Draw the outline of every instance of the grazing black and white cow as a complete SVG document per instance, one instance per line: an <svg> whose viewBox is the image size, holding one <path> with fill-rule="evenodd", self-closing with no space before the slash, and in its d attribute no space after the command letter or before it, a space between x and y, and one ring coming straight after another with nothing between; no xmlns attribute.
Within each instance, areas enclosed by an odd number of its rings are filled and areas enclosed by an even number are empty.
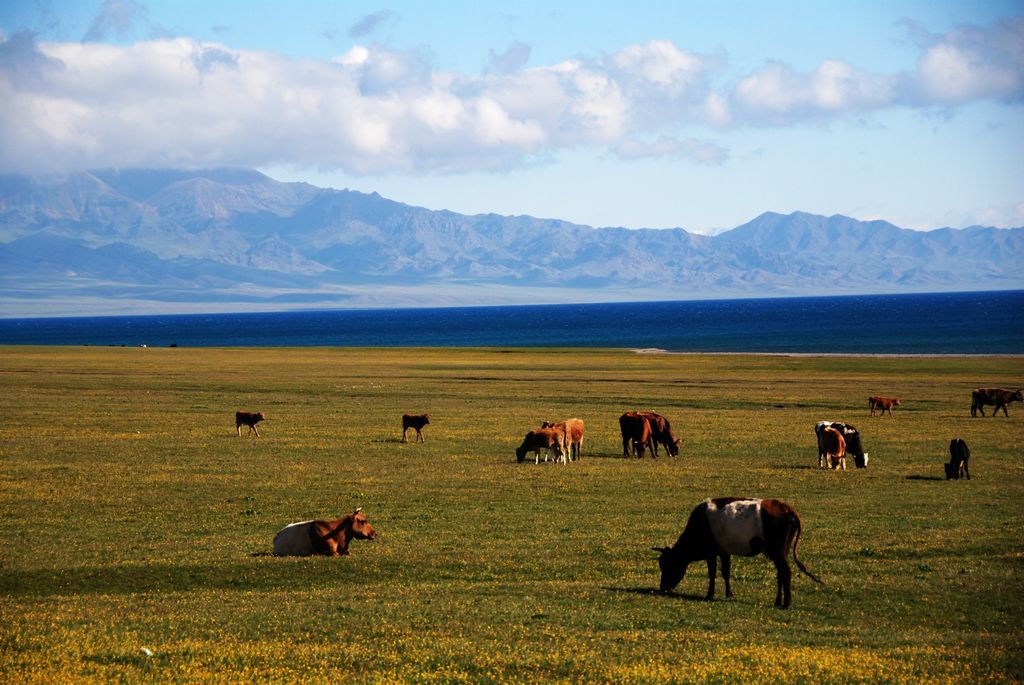
<svg viewBox="0 0 1024 685"><path fill-rule="evenodd" d="M824 439L824 428L829 427L836 429L844 437L846 454L853 457L855 464L857 468L866 468L870 457L864 450L859 431L851 425L842 422L820 421L815 426L819 452L819 468L824 466L826 458Z"/></svg>
<svg viewBox="0 0 1024 685"><path fill-rule="evenodd" d="M791 603L791 571L788 560L791 545L794 560L801 571L819 583L823 582L808 571L796 554L802 527L800 517L792 507L782 501L771 499L718 498L705 500L692 511L684 530L673 547L652 548L660 553L659 564L661 572L660 589L665 593L675 588L682 579L689 564L696 561L705 560L708 568L709 585L705 600L712 600L714 596L717 559L721 559L727 599L733 597L730 582L731 555L754 556L763 553L771 559L777 570L777 589L775 607L788 608Z"/></svg>
<svg viewBox="0 0 1024 685"><path fill-rule="evenodd" d="M970 451L965 441L959 438L952 439L949 448L950 454L950 462L944 465L947 479L960 479L961 477L970 480L969 469Z"/></svg>

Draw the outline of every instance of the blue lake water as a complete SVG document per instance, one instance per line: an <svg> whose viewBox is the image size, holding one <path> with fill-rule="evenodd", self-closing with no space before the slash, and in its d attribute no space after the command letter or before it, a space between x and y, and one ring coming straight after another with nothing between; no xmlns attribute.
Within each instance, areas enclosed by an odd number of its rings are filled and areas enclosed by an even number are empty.
<svg viewBox="0 0 1024 685"><path fill-rule="evenodd" d="M1024 354L1024 291L665 302L405 309L337 310L271 313L0 319L0 344L171 346L194 347L231 346L531 346L645 348L697 352L853 353L865 354Z"/></svg>

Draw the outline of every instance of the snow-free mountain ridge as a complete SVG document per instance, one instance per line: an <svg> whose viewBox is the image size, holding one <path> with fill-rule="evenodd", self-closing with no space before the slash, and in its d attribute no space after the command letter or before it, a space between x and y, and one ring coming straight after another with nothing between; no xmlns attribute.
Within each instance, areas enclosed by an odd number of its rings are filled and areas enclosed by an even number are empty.
<svg viewBox="0 0 1024 685"><path fill-rule="evenodd" d="M468 215L409 206L377 195L279 182L253 170L221 169L201 171L98 171L49 180L0 175L0 315L271 309L325 306L385 306L678 299L898 292L1018 289L1024 287L1024 230L980 227L915 232L883 221L859 221L848 217L766 213L741 226L710 237L675 229L599 228L528 216Z"/></svg>

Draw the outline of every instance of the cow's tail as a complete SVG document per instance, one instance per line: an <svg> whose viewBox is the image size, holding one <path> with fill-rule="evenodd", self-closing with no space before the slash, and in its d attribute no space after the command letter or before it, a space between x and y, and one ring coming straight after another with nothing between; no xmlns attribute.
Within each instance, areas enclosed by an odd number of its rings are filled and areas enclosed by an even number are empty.
<svg viewBox="0 0 1024 685"><path fill-rule="evenodd" d="M816 582L824 586L824 582L808 570L798 558L797 550L802 529L802 524L798 514L794 510L791 514L792 520L794 522L796 530L793 543L793 558L799 569L806 575Z"/></svg>

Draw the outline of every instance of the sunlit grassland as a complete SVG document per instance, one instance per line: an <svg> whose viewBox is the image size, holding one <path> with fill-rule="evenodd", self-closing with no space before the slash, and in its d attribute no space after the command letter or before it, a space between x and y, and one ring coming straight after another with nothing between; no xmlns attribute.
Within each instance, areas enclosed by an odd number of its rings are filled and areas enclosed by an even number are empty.
<svg viewBox="0 0 1024 685"><path fill-rule="evenodd" d="M987 357L905 358L655 355L593 350L311 349L232 350L8 347L0 349L0 676L6 682L88 680L317 680L335 682L535 682L1006 681L1024 678L1024 405L1011 405L1009 418L970 418L970 390L977 386L1024 386L1024 359ZM796 575L792 610L774 610L774 572L765 558L734 560L734 599L703 603L707 571L695 564L673 596L659 596L654 546L673 544L693 506L706 497L727 495L784 498L805 520L800 556L827 586ZM382 537L353 544L351 558L303 559L267 557L275 531L296 519L336 516L362 505ZM667 415L684 441L680 459L623 460L616 418L628 409L650 409ZM575 415L586 421L585 459L570 465L515 463L514 450L529 428ZM868 470L819 471L813 425L822 418L850 421L860 429L872 459ZM972 448L971 481L946 482L941 468L953 436L963 437ZM432 413L425 444L400 443L403 412ZM261 439L235 438L234 410L265 410ZM866 398L874 393L903 397L892 418L869 418Z"/></svg>

